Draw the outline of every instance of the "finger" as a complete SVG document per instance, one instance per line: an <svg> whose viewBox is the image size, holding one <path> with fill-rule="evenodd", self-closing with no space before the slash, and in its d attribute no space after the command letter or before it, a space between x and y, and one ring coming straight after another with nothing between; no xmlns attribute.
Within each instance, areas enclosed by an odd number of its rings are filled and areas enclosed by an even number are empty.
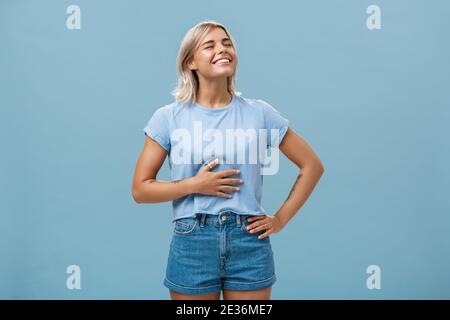
<svg viewBox="0 0 450 320"><path fill-rule="evenodd" d="M217 173L220 178L232 175L237 174L241 171L237 169L230 169L228 170L224 170Z"/></svg>
<svg viewBox="0 0 450 320"><path fill-rule="evenodd" d="M271 225L269 224L265 224L261 225L255 228L250 230L251 233L255 233L260 231L263 230L270 229L271 227Z"/></svg>
<svg viewBox="0 0 450 320"><path fill-rule="evenodd" d="M209 171L213 169L218 164L219 160L218 158L213 159L215 160L210 161L210 162L205 164L202 169L204 171Z"/></svg>
<svg viewBox="0 0 450 320"><path fill-rule="evenodd" d="M247 228L249 230L253 229L267 223L268 222L262 219L260 219L248 225Z"/></svg>
<svg viewBox="0 0 450 320"><path fill-rule="evenodd" d="M222 192L218 191L217 193L216 191L216 196L217 196L225 198L232 198L232 196L233 195Z"/></svg>
<svg viewBox="0 0 450 320"><path fill-rule="evenodd" d="M258 236L258 239L262 239L267 237L271 234L272 234L271 228L270 230L269 228L266 232Z"/></svg>
<svg viewBox="0 0 450 320"><path fill-rule="evenodd" d="M221 190L237 191L241 190L240 189L239 187L224 185L222 185L218 187L220 191Z"/></svg>
<svg viewBox="0 0 450 320"><path fill-rule="evenodd" d="M219 180L219 183L222 184L234 184L243 183L243 180L241 179L227 178L223 178Z"/></svg>
<svg viewBox="0 0 450 320"><path fill-rule="evenodd" d="M264 216L253 216L247 219L249 222L254 221L255 221L266 218L266 215L262 215Z"/></svg>

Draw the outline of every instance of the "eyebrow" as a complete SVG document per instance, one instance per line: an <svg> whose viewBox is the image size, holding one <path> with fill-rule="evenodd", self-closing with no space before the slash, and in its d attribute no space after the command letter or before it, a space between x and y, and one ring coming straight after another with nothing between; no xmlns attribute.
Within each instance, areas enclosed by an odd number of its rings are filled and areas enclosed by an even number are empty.
<svg viewBox="0 0 450 320"><path fill-rule="evenodd" d="M205 42L200 46L202 46L209 43L214 43L214 40L209 40ZM222 41L230 40L231 41L229 38L223 38Z"/></svg>

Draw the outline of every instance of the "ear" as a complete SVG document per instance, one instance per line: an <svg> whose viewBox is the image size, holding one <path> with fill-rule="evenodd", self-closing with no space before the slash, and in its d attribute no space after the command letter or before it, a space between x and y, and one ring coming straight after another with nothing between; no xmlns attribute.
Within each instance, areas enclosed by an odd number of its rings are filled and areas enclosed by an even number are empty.
<svg viewBox="0 0 450 320"><path fill-rule="evenodd" d="M186 63L188 68L191 70L196 70L197 68L196 64L195 63L192 58L191 59L186 62L188 63Z"/></svg>

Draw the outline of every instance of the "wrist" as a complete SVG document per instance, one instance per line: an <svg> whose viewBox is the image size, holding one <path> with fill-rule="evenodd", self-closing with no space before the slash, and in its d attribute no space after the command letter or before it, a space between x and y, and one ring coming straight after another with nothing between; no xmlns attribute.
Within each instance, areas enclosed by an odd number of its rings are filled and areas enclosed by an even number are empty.
<svg viewBox="0 0 450 320"><path fill-rule="evenodd" d="M274 217L278 219L283 227L287 224L288 221L287 221L280 216L280 214L275 214Z"/></svg>
<svg viewBox="0 0 450 320"><path fill-rule="evenodd" d="M196 176L185 179L186 189L188 194L191 194L196 193L196 182L195 177Z"/></svg>

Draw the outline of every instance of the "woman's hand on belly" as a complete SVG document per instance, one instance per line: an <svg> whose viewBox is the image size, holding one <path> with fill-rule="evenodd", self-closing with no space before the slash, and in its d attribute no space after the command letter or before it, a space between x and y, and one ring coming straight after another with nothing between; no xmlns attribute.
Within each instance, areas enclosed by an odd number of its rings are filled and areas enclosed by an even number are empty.
<svg viewBox="0 0 450 320"><path fill-rule="evenodd" d="M239 174L240 171L236 169L231 169L214 172L210 172L218 163L218 159L215 159L201 168L195 176L191 178L191 183L192 193L197 193L216 196L226 198L232 198L231 194L224 192L227 191L233 192L235 191L239 191L239 187L232 185L235 184L243 183L243 180L238 178L229 178L229 176Z"/></svg>

